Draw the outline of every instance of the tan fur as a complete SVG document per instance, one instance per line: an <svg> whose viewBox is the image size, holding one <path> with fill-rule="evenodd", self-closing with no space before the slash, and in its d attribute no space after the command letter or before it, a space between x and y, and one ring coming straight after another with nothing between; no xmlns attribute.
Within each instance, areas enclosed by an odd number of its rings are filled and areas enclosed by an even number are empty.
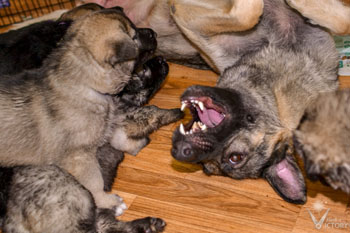
<svg viewBox="0 0 350 233"><path fill-rule="evenodd" d="M312 23L320 25L328 29L335 34L343 35L350 34L350 10L349 1L344 1L345 5L339 0L287 0L288 4L292 7L299 11L302 15L310 19Z"/></svg>
<svg viewBox="0 0 350 233"><path fill-rule="evenodd" d="M185 0L170 0L169 3L171 7L172 15L177 23L180 21L186 22L186 27L196 31L204 36L212 36L221 33L235 31L244 31L249 29L256 25L263 11L263 0L229 0L225 1L205 0L201 1ZM180 23L180 27L182 27L183 23Z"/></svg>

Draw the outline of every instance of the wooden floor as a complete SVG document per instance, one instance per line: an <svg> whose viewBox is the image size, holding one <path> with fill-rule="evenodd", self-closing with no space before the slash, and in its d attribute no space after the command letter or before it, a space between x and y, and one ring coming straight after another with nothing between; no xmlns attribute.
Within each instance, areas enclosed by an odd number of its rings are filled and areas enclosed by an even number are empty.
<svg viewBox="0 0 350 233"><path fill-rule="evenodd" d="M266 232L327 232L350 231L349 196L339 191L335 191L318 183L307 182L308 198L306 205L298 205L290 204L282 200L263 179L239 181L224 177L209 177L203 174L200 166L177 162L170 155L172 131L181 123L177 122L161 129L151 135L152 142L136 156L127 155L118 172L113 191L123 197L129 208L120 219L127 220L148 216L154 216L162 218L167 222L166 233L181 233ZM180 107L179 97L185 89L192 84L215 85L217 77L213 72L192 69L178 65L170 64L170 73L164 86L150 103L165 108ZM318 222L328 209L330 209L321 230L317 230L309 214L309 209ZM343 87L350 86L350 77L342 79Z"/></svg>

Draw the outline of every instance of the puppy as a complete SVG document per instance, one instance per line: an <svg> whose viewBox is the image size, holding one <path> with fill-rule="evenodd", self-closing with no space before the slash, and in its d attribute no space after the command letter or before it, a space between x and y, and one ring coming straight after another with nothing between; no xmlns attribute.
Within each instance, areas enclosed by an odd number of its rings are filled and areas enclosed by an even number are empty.
<svg viewBox="0 0 350 233"><path fill-rule="evenodd" d="M340 189L350 194L350 173L349 169L350 165L350 143L349 145L350 131L349 127L350 119L350 106L349 108L350 92L349 88L344 90L339 90L333 93L325 94L319 97L316 102L307 108L304 116L294 135L295 144L297 151L304 159L306 172L310 179L315 180L320 179L328 184L335 189Z"/></svg>
<svg viewBox="0 0 350 233"><path fill-rule="evenodd" d="M303 203L307 200L304 179L293 157L293 146L292 133L297 127L306 107L316 99L320 93L335 91L338 85L337 74L337 54L333 40L328 33L317 27L307 24L301 16L290 8L283 0L264 0L264 12L258 25L248 32L224 34L213 37L205 37L192 31L185 21L181 21L181 25L188 30L188 35L193 37L203 51L207 51L210 58L222 72L216 87L194 86L187 89L181 98L182 104L182 109L189 108L194 118L187 124L181 126L173 133L173 145L171 153L175 159L193 163L202 163L207 174L224 175L237 179L264 177L284 200L294 203ZM172 10L176 15L177 9Z"/></svg>
<svg viewBox="0 0 350 233"><path fill-rule="evenodd" d="M149 29L137 29L119 10L112 9L99 11L78 19L69 28L59 48L54 51L44 62L42 68L21 73L15 76L0 77L0 97L2 105L0 114L2 137L0 162L3 166L56 164L70 173L92 193L98 207L107 208L115 208L120 204L120 200L117 196L103 193L104 184L96 156L97 148L110 140L119 122L118 113L113 96L121 91L130 80L136 63L144 61L145 54L149 54L156 47L155 34ZM160 125L176 120L181 114L175 114L170 110L168 115L155 116Z"/></svg>
<svg viewBox="0 0 350 233"><path fill-rule="evenodd" d="M26 233L24 232L51 233L61 232L70 233L91 233L95 232L102 233L114 232L129 233L154 233L163 231L165 224L164 220L149 217L128 222L116 221L113 210L96 208L92 195L86 188L76 181L74 177L60 168L54 165L44 165L42 166L28 166L12 168L2 168L0 171L0 176L2 183L0 188L1 198L0 208L1 207L2 232L7 233L7 232Z"/></svg>

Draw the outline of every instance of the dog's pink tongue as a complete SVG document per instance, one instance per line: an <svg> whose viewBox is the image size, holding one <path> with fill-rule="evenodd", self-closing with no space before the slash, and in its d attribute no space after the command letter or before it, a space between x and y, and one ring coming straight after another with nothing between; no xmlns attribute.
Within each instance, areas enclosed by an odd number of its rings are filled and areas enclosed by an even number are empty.
<svg viewBox="0 0 350 233"><path fill-rule="evenodd" d="M209 127L214 127L221 123L221 122L224 118L224 116L218 112L213 109L205 109L202 111L198 109L197 108L198 115L202 123Z"/></svg>

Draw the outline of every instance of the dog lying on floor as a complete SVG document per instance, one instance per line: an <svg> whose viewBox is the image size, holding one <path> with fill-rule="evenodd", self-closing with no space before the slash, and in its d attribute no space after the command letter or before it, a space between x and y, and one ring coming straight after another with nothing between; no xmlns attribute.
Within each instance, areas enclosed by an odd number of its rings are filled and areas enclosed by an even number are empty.
<svg viewBox="0 0 350 233"><path fill-rule="evenodd" d="M71 173L92 192L98 207L109 207L118 206L120 201L116 196L103 194L103 182L96 156L97 147L112 137L115 130L126 135L132 134L131 142L142 140L142 148L147 142L148 133L164 125L179 119L182 115L179 110L164 110L151 106L135 110L137 115L129 113L122 116L117 114L121 108L118 101L122 104L124 96L113 98L108 94L118 94L130 80L135 78L132 74L136 63L144 61L144 53L148 53L155 48L155 38L147 42L147 38L154 38L152 30L146 29L138 29L118 10L113 9L98 12L77 20L69 29L61 45L45 62L43 68L28 71L15 76L1 77L3 107L1 117L2 121L3 149L7 152L1 153L1 164L6 166L54 163L64 168ZM94 31L96 21L107 24L105 30L111 34L99 34L100 39L95 41L98 30ZM168 69L163 59L156 58L155 62L163 68L160 72L166 75ZM134 122L132 126L123 122L129 119L131 114L133 117L142 116L139 121ZM137 135L132 129L141 129L140 123L143 127L146 119L150 123L149 127L142 128ZM84 81L78 79L88 68L92 74L86 73ZM99 108L89 110L88 106L93 107L96 101L100 104ZM91 86L91 90L84 94L84 86ZM53 118L65 121L60 121L60 127L54 123ZM19 115L10 115L19 109L23 113ZM89 117L85 116L86 122L84 122L84 111L89 112ZM81 67L79 76L75 73L77 67ZM84 62L89 62L90 67L82 67ZM88 102L81 107L84 97ZM129 137L124 137L125 143L129 143ZM111 44L108 40L112 37L115 42ZM71 99L76 94L76 102ZM94 113L99 118L93 120ZM89 120L95 121L89 125ZM21 153L22 149L28 154ZM75 89L74 93L68 90ZM148 114L145 120L144 113ZM84 130L93 130L85 133ZM22 135L29 136L24 139ZM22 87L27 89L22 92ZM126 102L127 107L131 102ZM114 25L116 28L108 28ZM75 109L71 108L75 103ZM44 86L49 88L40 89ZM73 64L77 66L70 68ZM101 72L106 72L101 76Z"/></svg>
<svg viewBox="0 0 350 233"><path fill-rule="evenodd" d="M350 164L349 158L350 146L349 140L350 136L349 124L350 126L350 110L349 106L350 94L350 89L346 89L330 93L320 96L314 104L308 107L302 120L298 128L295 132L295 144L298 154L302 156L305 162L305 169L307 174L311 180L315 180L320 179L328 184L335 189L340 189L345 192L350 193L350 174L349 170Z"/></svg>
<svg viewBox="0 0 350 233"><path fill-rule="evenodd" d="M284 0L264 0L264 12L258 25L248 32L223 34L213 37L203 37L191 30L185 21L177 21L196 41L203 42L198 44L202 50L213 51L208 54L210 58L222 71L216 87L194 86L187 89L181 98L182 104L182 109L189 108L194 118L187 125L182 125L174 132L172 154L177 160L195 163L202 163L207 174L224 175L236 179L264 177L284 200L294 203L303 203L307 200L304 179L293 157L294 151L292 136L307 106L315 100L321 93L334 91L338 88L337 71L338 60L333 40L328 33L319 28L306 23L303 18L285 4ZM178 12L175 7L173 15Z"/></svg>

